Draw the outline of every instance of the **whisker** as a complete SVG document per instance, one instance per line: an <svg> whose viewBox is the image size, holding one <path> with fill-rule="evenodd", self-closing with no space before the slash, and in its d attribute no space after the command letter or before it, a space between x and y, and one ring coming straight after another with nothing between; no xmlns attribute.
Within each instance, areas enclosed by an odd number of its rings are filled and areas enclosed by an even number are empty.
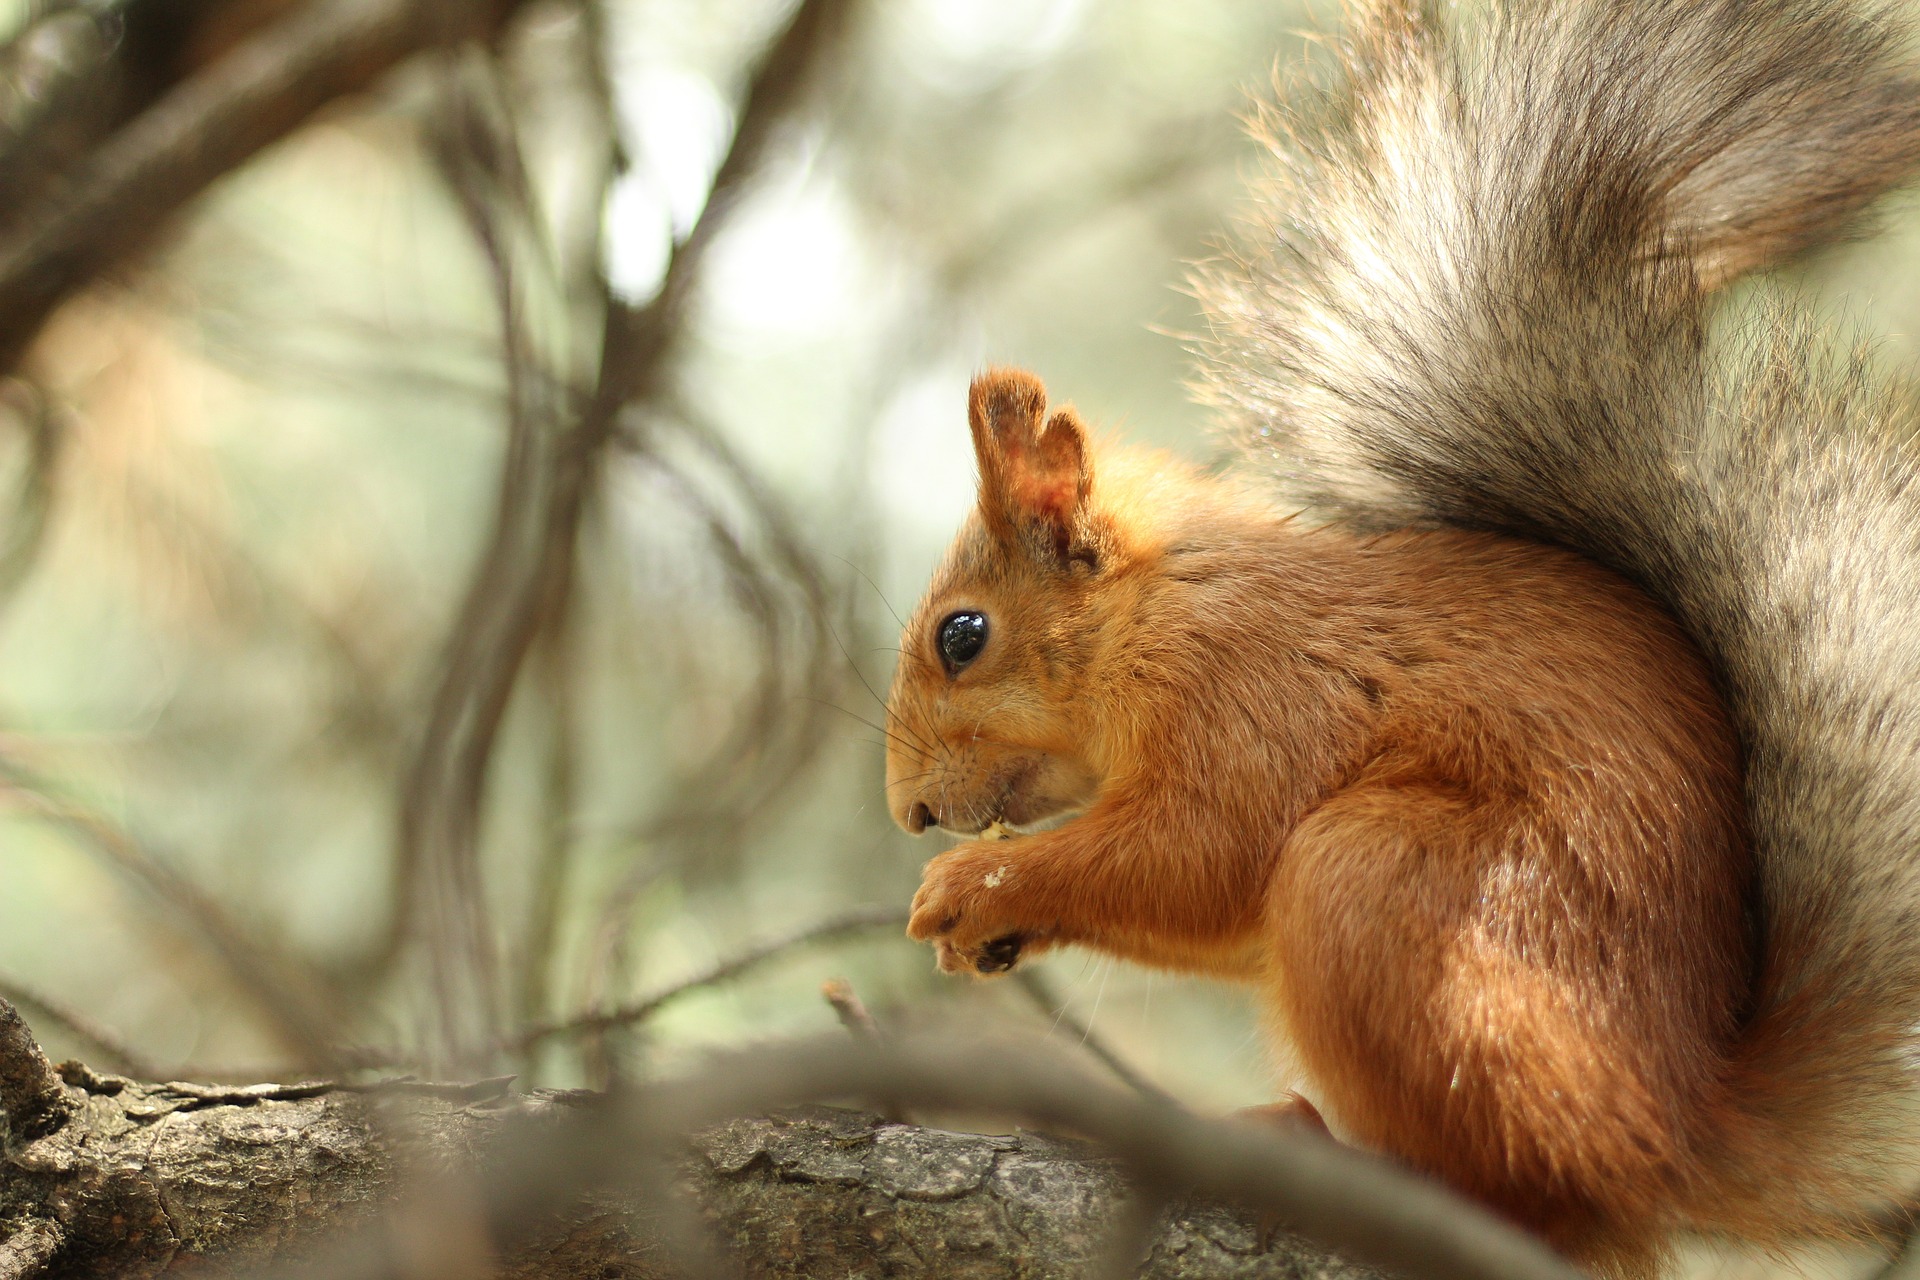
<svg viewBox="0 0 1920 1280"><path fill-rule="evenodd" d="M947 759L951 758L951 748L934 724L929 720L925 709L911 705L898 711L889 711L892 721L899 724L903 732L911 734L927 755Z"/></svg>
<svg viewBox="0 0 1920 1280"><path fill-rule="evenodd" d="M882 734L890 741L900 746L925 751L919 744L902 737L838 704L822 698L808 697L806 700L841 712L867 728Z"/></svg>
<svg viewBox="0 0 1920 1280"><path fill-rule="evenodd" d="M860 684L884 711L887 706L886 700L880 697L868 681L835 629L828 622L827 629ZM931 752L931 748L922 740L917 743L921 750ZM906 730L912 734L910 725ZM913 735L917 740L919 735Z"/></svg>
<svg viewBox="0 0 1920 1280"><path fill-rule="evenodd" d="M874 747L884 753L887 749L887 744L880 740L864 736L853 736L849 735L840 740Z"/></svg>
<svg viewBox="0 0 1920 1280"><path fill-rule="evenodd" d="M843 556L837 556L847 567L851 569L870 586L899 626L904 630L906 624L871 577L857 564Z"/></svg>

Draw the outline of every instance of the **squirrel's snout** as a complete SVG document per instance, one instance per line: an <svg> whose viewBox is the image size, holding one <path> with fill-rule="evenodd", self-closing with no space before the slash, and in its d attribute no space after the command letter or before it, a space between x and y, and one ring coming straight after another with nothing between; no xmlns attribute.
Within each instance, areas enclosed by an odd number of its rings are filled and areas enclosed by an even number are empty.
<svg viewBox="0 0 1920 1280"><path fill-rule="evenodd" d="M916 835L923 833L929 825L937 825L930 807L922 801L915 801L909 806L904 824L909 832Z"/></svg>

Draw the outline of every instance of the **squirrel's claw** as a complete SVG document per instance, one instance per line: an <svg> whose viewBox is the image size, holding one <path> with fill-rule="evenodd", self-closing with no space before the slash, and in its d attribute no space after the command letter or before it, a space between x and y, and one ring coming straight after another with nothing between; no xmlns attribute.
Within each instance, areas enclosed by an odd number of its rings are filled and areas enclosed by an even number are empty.
<svg viewBox="0 0 1920 1280"><path fill-rule="evenodd" d="M994 976L1011 971L1018 963L1028 940L1027 934L1008 934L971 948L963 948L944 938L935 939L936 967L940 972L952 974L972 973L983 976Z"/></svg>
<svg viewBox="0 0 1920 1280"><path fill-rule="evenodd" d="M1012 970L1020 958L1026 937L1019 934L1010 934L991 940L981 947L974 961L976 971L982 974L994 974Z"/></svg>

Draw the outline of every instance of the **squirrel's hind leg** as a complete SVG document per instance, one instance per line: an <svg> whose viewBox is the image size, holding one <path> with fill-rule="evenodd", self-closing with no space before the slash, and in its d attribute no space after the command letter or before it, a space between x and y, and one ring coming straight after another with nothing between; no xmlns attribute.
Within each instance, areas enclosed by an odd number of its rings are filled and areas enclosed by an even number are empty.
<svg viewBox="0 0 1920 1280"><path fill-rule="evenodd" d="M1271 881L1265 920L1273 964L1263 981L1271 1012L1342 1135L1438 1178L1535 1232L1572 1257L1615 1276L1647 1271L1663 1254L1693 1129L1725 1046L1712 999L1665 984L1676 954L1724 945L1725 922L1673 910L1624 928L1606 859L1646 854L1579 848L1522 797L1477 798L1465 787L1400 783L1349 788L1310 815L1288 840ZM1718 968L1704 954L1696 971Z"/></svg>

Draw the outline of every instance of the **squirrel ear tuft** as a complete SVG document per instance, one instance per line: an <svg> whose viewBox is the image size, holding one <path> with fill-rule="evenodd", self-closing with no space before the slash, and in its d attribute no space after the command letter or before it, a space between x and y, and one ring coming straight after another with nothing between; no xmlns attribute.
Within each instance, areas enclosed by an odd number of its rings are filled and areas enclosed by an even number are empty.
<svg viewBox="0 0 1920 1280"><path fill-rule="evenodd" d="M1063 561L1089 558L1084 542L1086 506L1093 480L1085 428L1071 408L1062 408L1043 421L1047 396L1041 379L1023 370L994 368L977 375L970 390L969 417L980 474L980 509L989 529L999 536L1028 539L1038 551Z"/></svg>

